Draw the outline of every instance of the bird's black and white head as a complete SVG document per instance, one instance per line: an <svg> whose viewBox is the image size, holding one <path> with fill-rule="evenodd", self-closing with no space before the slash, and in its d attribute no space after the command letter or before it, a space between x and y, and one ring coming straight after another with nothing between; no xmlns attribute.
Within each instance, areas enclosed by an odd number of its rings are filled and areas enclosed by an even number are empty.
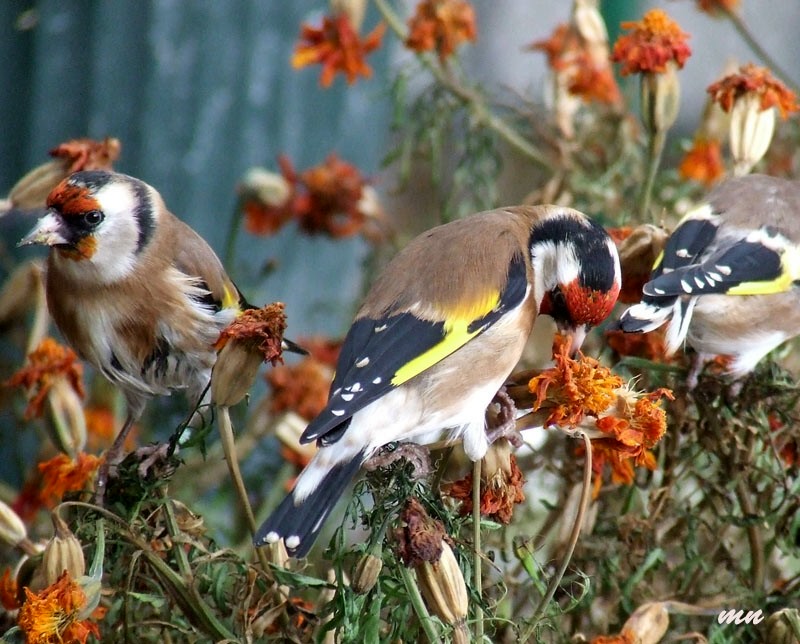
<svg viewBox="0 0 800 644"><path fill-rule="evenodd" d="M580 348L588 330L602 322L610 313L616 302L621 287L621 271L616 246L604 229L580 212L567 208L554 208L553 212L532 227L529 243L534 277L534 291L539 313L552 317L560 331L572 338L571 348L573 352Z"/></svg>
<svg viewBox="0 0 800 644"><path fill-rule="evenodd" d="M39 220L36 226L19 244L45 244L53 249L53 260L59 264L59 268L72 274L78 280L99 283L110 283L124 278L132 273L142 252L151 240L155 230L158 214L157 193L145 183L127 175L105 171L81 171L68 176L52 190L47 199L48 213Z"/></svg>

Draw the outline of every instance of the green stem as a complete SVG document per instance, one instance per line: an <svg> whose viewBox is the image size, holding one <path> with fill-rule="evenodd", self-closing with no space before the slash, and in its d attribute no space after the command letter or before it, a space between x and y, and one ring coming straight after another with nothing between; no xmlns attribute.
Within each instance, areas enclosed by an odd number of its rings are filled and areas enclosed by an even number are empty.
<svg viewBox="0 0 800 644"><path fill-rule="evenodd" d="M556 572L550 582L546 592L537 606L528 628L520 641L529 641L539 621L545 612L561 581L570 561L579 537L590 498L592 470L592 460L591 441L585 433L581 435L584 442L586 456L584 466L581 495L578 509L562 560Z"/></svg>
<svg viewBox="0 0 800 644"><path fill-rule="evenodd" d="M473 487L472 492L473 508L472 512L474 552L473 569L475 590L482 599L482 568L481 535L480 527L481 525L480 508L481 492L481 460L479 459L473 463ZM483 620L484 616L480 601L475 608L475 641L479 643L483 641L484 627Z"/></svg>
<svg viewBox="0 0 800 644"><path fill-rule="evenodd" d="M419 619L423 630L426 636L431 644L439 644L441 641L435 625L425 605L418 586L410 569L401 563L399 566L401 575L413 608Z"/></svg>
<svg viewBox="0 0 800 644"><path fill-rule="evenodd" d="M723 7L721 9L733 25L737 32L754 53L775 75L779 77L796 93L798 93L798 87L791 79L791 77L761 45L760 45L736 11L727 9Z"/></svg>
<svg viewBox="0 0 800 644"><path fill-rule="evenodd" d="M241 211L239 200L237 198L235 206L231 214L226 240L223 265L229 274L233 274L236 243L241 226L243 215Z"/></svg>
<svg viewBox="0 0 800 644"><path fill-rule="evenodd" d="M218 406L219 429L221 442L232 481L244 513L251 534L254 538L257 528L255 518L239 466L238 457L235 446L235 440L228 405ZM264 570L269 570L269 564L264 548L255 548L256 554Z"/></svg>
<svg viewBox="0 0 800 644"><path fill-rule="evenodd" d="M639 206L638 210L642 221L649 220L648 213L650 206L653 188L655 180L660 164L666 138L666 130L657 130L650 133L647 151L648 156L647 163L647 170L646 179L639 197Z"/></svg>
<svg viewBox="0 0 800 644"><path fill-rule="evenodd" d="M461 100L467 106L475 120L493 131L512 148L530 160L544 168L551 169L552 163L534 145L505 120L492 112L481 95L470 88L464 86L446 72L435 56L419 53L418 58L440 84L452 94ZM389 27L402 42L407 38L407 30L405 25L386 0L375 0L376 5Z"/></svg>

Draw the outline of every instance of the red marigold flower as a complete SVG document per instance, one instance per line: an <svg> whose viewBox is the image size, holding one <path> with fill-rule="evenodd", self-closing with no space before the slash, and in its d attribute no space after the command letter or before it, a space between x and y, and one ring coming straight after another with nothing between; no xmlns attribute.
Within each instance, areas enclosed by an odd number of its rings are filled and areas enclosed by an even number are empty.
<svg viewBox="0 0 800 644"><path fill-rule="evenodd" d="M272 390L269 405L271 413L281 413L285 411L293 411L306 420L310 420L317 416L326 405L333 373L331 368L312 357L308 357L293 365L285 365L267 372L266 379Z"/></svg>
<svg viewBox="0 0 800 644"><path fill-rule="evenodd" d="M286 319L283 303L277 302L258 309L249 309L244 311L230 324L221 332L214 346L217 351L221 350L228 342L233 340L253 351L260 353L263 362L270 362L273 366L282 361L282 344L283 336L286 326Z"/></svg>
<svg viewBox="0 0 800 644"><path fill-rule="evenodd" d="M324 162L303 172L298 179L307 191L296 197L294 205L295 215L302 230L312 234L323 232L335 238L352 235L359 231L365 222L365 216L359 206L366 182L356 167L338 158L337 154L330 154Z"/></svg>
<svg viewBox="0 0 800 644"><path fill-rule="evenodd" d="M737 10L740 4L740 0L697 0L698 8L702 11L711 15L715 15L727 13L731 13Z"/></svg>
<svg viewBox="0 0 800 644"><path fill-rule="evenodd" d="M59 343L52 338L46 337L35 350L28 355L27 364L13 375L4 385L13 387L22 386L28 391L29 401L24 417L28 419L42 416L45 400L56 379L65 378L81 398L85 395L82 378L83 372L82 366L73 350Z"/></svg>
<svg viewBox="0 0 800 644"><path fill-rule="evenodd" d="M301 41L296 47L291 63L294 68L300 68L317 63L322 65L321 85L326 88L330 86L336 74L340 72L345 75L349 84L354 83L360 75L369 78L373 72L365 60L366 56L380 46L385 27L383 23L379 24L369 35L362 39L353 27L346 13L341 13L335 16L324 16L321 28L303 25L301 29Z"/></svg>
<svg viewBox="0 0 800 644"><path fill-rule="evenodd" d="M52 506L63 498L64 494L68 492L81 491L87 489L87 484L90 478L99 467L103 458L81 452L75 461L65 454L61 453L49 460L38 465L38 469L42 477L41 489L39 494L43 504Z"/></svg>
<svg viewBox="0 0 800 644"><path fill-rule="evenodd" d="M0 603L6 611L11 611L20 608L19 591L16 580L13 576L10 568L5 568L0 579Z"/></svg>
<svg viewBox="0 0 800 644"><path fill-rule="evenodd" d="M662 9L652 9L645 14L640 22L630 21L621 23L621 27L630 32L620 36L613 47L612 60L623 64L620 72L623 76L634 73L647 72L664 73L667 68L667 63L674 62L681 68L692 52L686 41L690 35L681 30L678 24L669 17Z"/></svg>
<svg viewBox="0 0 800 644"><path fill-rule="evenodd" d="M474 10L467 0L424 0L417 5L415 14L409 21L409 33L405 45L414 51L422 52L435 50L442 61L454 53L455 49L464 41L476 41L477 31Z"/></svg>
<svg viewBox="0 0 800 644"><path fill-rule="evenodd" d="M99 628L96 624L82 617L87 605L87 598L82 588L65 571L56 582L39 593L34 593L25 587L26 599L19 612L18 625L25 635L27 644L85 644L89 634L100 637Z"/></svg>
<svg viewBox="0 0 800 644"><path fill-rule="evenodd" d="M730 112L735 102L741 97L748 95L757 95L760 99L760 106L762 111L767 110L772 107L776 107L784 120L789 113L800 109L796 95L780 81L774 77L768 69L751 63L741 67L736 73L727 76L709 86L707 90L711 96L726 112Z"/></svg>
<svg viewBox="0 0 800 644"><path fill-rule="evenodd" d="M281 172L279 175L257 167L249 170L237 187L237 191L242 209L245 215L245 226L248 232L257 235L273 235L293 216L292 202L296 185L296 177L290 163L286 157L282 155L277 159Z"/></svg>
<svg viewBox="0 0 800 644"><path fill-rule="evenodd" d="M711 185L723 176L725 171L722 155L720 141L716 139L708 139L704 137L699 137L694 140L691 148L685 154L678 168L679 175L684 179L694 180L707 186Z"/></svg>

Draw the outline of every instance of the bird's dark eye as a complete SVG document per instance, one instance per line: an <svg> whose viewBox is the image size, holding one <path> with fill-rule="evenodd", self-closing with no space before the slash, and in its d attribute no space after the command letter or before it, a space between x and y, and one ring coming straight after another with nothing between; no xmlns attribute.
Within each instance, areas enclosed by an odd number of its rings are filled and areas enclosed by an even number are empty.
<svg viewBox="0 0 800 644"><path fill-rule="evenodd" d="M83 222L86 226L90 228L94 228L102 222L104 218L104 214L100 211L96 210L92 210L85 213L82 217Z"/></svg>

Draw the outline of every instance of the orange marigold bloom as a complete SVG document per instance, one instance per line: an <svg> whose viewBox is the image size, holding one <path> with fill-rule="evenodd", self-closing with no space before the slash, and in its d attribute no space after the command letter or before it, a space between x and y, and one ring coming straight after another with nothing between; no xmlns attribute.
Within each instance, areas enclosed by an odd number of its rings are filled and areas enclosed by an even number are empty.
<svg viewBox="0 0 800 644"><path fill-rule="evenodd" d="M621 330L609 330L604 333L607 345L621 356L633 356L647 359L653 361L664 362L666 354L665 327L663 326L646 333L626 333ZM641 289L638 294L641 298Z"/></svg>
<svg viewBox="0 0 800 644"><path fill-rule="evenodd" d="M34 593L25 587L26 599L19 612L18 625L25 635L27 644L85 644L89 634L100 637L99 629L96 623L81 618L87 604L87 598L83 590L65 571L56 582L39 593Z"/></svg>
<svg viewBox="0 0 800 644"><path fill-rule="evenodd" d="M27 364L13 375L4 385L13 387L20 386L28 390L29 402L25 412L25 419L39 417L43 414L44 402L56 378L66 378L70 384L81 398L85 395L82 378L83 368L74 351L50 337L46 337L33 352L28 355Z"/></svg>
<svg viewBox="0 0 800 644"><path fill-rule="evenodd" d="M300 68L317 63L322 65L321 85L326 88L330 86L336 74L340 72L345 75L349 84L354 83L359 76L370 77L372 72L364 57L380 46L385 27L383 23L379 24L369 35L362 39L353 27L346 13L341 13L335 16L324 16L321 28L303 24L301 30L301 41L296 47L291 63L294 68Z"/></svg>
<svg viewBox="0 0 800 644"><path fill-rule="evenodd" d="M698 8L702 11L711 15L730 13L736 11L740 4L740 0L697 0Z"/></svg>
<svg viewBox="0 0 800 644"><path fill-rule="evenodd" d="M415 14L409 21L409 33L405 45L414 51L422 52L435 50L442 61L454 53L455 49L464 41L476 41L477 31L474 10L467 0L424 0L417 5Z"/></svg>
<svg viewBox="0 0 800 644"><path fill-rule="evenodd" d="M510 523L515 505L525 500L523 489L525 480L519 468L514 454L509 454L508 471L500 467L485 479L482 472L480 503L480 514L491 519L504 524ZM472 491L473 483L473 475L470 471L467 476L449 485L446 490L447 495L462 502L459 509L460 515L469 515L473 509Z"/></svg>
<svg viewBox="0 0 800 644"><path fill-rule="evenodd" d="M248 232L257 235L272 235L293 217L292 203L297 184L297 178L287 157L281 154L278 158L280 174L272 173L259 169L250 170L236 188L245 216L245 226Z"/></svg>
<svg viewBox="0 0 800 644"><path fill-rule="evenodd" d="M684 156L679 166L678 171L681 178L693 180L708 186L714 183L724 175L725 170L723 161L720 141L716 139L707 139L703 137L697 137L691 147Z"/></svg>
<svg viewBox="0 0 800 644"><path fill-rule="evenodd" d="M532 410L550 409L550 413L546 421L545 425L574 426L580 423L586 415L599 416L616 400L615 390L623 385L623 380L596 360L580 354L577 361L568 356L568 343L560 336L555 343L554 352L555 366L532 378L529 383L529 390L537 397Z"/></svg>
<svg viewBox="0 0 800 644"><path fill-rule="evenodd" d="M760 106L763 111L775 106L784 120L789 113L800 109L796 95L780 81L774 77L768 69L751 63L740 67L738 72L727 76L709 86L706 90L725 112L730 112L736 100L745 95L754 94L760 96Z"/></svg>
<svg viewBox="0 0 800 644"><path fill-rule="evenodd" d="M38 464L38 470L42 477L40 496L43 504L52 505L61 500L65 493L70 492L85 490L89 479L101 464L103 458L80 452L75 462L67 454L60 453L48 461Z"/></svg>
<svg viewBox="0 0 800 644"><path fill-rule="evenodd" d="M273 366L282 361L282 340L286 325L286 319L283 303L276 302L258 309L249 309L244 311L229 325L222 331L214 346L217 351L221 350L230 340L235 340L251 350L260 353L264 362L270 362Z"/></svg>
<svg viewBox="0 0 800 644"><path fill-rule="evenodd" d="M354 234L362 228L366 217L359 207L366 181L356 167L338 158L337 154L330 154L324 162L303 172L299 178L306 192L297 196L294 202L294 209L300 228L310 234L314 234L322 232L336 238Z"/></svg>
<svg viewBox="0 0 800 644"><path fill-rule="evenodd" d="M16 580L13 576L10 568L5 568L0 579L0 603L6 611L17 610L20 606L18 591L19 591Z"/></svg>
<svg viewBox="0 0 800 644"><path fill-rule="evenodd" d="M295 365L285 365L267 372L265 376L272 390L269 408L272 413L280 413L292 410L305 419L310 420L317 416L326 405L332 376L332 370L313 357L307 357Z"/></svg>
<svg viewBox="0 0 800 644"><path fill-rule="evenodd" d="M620 36L613 47L612 61L623 63L620 72L623 76L634 73L647 72L664 73L667 68L667 63L673 61L681 68L692 52L686 41L690 35L681 30L678 24L669 17L662 9L652 9L646 13L641 21L630 21L621 23L622 28L631 31Z"/></svg>

